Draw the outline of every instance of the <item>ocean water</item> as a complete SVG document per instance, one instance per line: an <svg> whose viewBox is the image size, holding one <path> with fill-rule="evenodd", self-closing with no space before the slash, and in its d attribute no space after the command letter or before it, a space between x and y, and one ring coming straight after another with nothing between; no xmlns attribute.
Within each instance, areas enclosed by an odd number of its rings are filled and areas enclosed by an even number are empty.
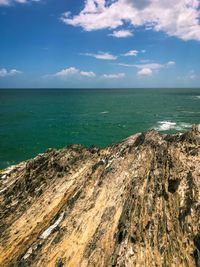
<svg viewBox="0 0 200 267"><path fill-rule="evenodd" d="M165 133L183 132L190 128L193 123L200 123L200 89L100 89L96 90L74 89L67 90L61 89L26 89L28 90L0 89L0 169L27 159L31 158L39 153L43 152L50 147L60 148L73 143L78 143L87 146L95 145L101 147L117 142L135 133L147 130L153 128Z"/></svg>

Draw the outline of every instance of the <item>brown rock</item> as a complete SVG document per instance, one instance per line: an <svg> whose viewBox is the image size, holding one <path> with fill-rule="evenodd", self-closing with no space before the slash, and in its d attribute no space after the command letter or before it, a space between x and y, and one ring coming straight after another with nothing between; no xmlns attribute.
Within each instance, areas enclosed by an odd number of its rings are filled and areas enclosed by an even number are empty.
<svg viewBox="0 0 200 267"><path fill-rule="evenodd" d="M33 159L7 169L0 173L0 266L60 266L74 267L101 266L109 267L120 266L200 266L200 125L195 125L189 133L173 135L161 135L153 130L146 133L134 135L118 144L99 150L94 147L87 149L76 144L60 150L51 149Z"/></svg>

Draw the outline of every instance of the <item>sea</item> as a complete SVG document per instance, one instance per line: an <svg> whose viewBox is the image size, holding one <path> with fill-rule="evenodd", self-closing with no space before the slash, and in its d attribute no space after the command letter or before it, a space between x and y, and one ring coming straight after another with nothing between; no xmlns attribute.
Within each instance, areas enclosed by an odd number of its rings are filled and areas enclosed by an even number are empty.
<svg viewBox="0 0 200 267"><path fill-rule="evenodd" d="M118 142L127 137L136 133L146 131L153 128L163 133L169 133L184 132L191 128L192 124L200 123L200 89L192 89L188 88L180 89L163 89L158 89L0 89L0 169L34 157L39 153L42 153L49 148L61 148L71 144L81 144L88 147L94 145L98 147L103 147Z"/></svg>

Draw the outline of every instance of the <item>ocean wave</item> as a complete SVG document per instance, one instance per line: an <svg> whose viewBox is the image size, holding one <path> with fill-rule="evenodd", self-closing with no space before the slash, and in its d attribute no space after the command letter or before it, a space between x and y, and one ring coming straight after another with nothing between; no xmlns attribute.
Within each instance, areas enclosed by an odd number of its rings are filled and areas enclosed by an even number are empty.
<svg viewBox="0 0 200 267"><path fill-rule="evenodd" d="M195 98L200 99L200 94L199 96L195 96Z"/></svg>
<svg viewBox="0 0 200 267"><path fill-rule="evenodd" d="M176 127L176 123L175 122L167 121L159 121L158 124L159 124L157 128L156 126L156 130L162 131L166 131L172 129L174 129Z"/></svg>
<svg viewBox="0 0 200 267"><path fill-rule="evenodd" d="M108 111L104 111L100 112L100 114L108 114L110 112Z"/></svg>
<svg viewBox="0 0 200 267"><path fill-rule="evenodd" d="M175 130L180 131L188 129L192 127L192 124L187 123L183 122L179 122L163 121L158 121L158 127L157 125L156 130L160 131L164 131Z"/></svg>
<svg viewBox="0 0 200 267"><path fill-rule="evenodd" d="M188 111L185 110L181 111L181 113L188 114L194 114L195 115L196 114L200 114L200 111ZM194 115L192 115L192 116L193 116Z"/></svg>

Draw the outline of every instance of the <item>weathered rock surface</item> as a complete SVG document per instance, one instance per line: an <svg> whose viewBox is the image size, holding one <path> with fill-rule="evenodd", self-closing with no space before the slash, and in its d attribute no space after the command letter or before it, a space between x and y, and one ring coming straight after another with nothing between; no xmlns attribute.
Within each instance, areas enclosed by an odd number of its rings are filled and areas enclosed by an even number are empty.
<svg viewBox="0 0 200 267"><path fill-rule="evenodd" d="M192 130L184 134L170 135L161 135L154 130L132 136L120 143L103 149L92 148L88 149L78 145L74 145L60 150L51 149L33 159L7 169L0 172L0 266L58 266L78 266L83 267L92 266L96 267L101 266L109 267L120 266L200 266L200 126L194 126Z"/></svg>

